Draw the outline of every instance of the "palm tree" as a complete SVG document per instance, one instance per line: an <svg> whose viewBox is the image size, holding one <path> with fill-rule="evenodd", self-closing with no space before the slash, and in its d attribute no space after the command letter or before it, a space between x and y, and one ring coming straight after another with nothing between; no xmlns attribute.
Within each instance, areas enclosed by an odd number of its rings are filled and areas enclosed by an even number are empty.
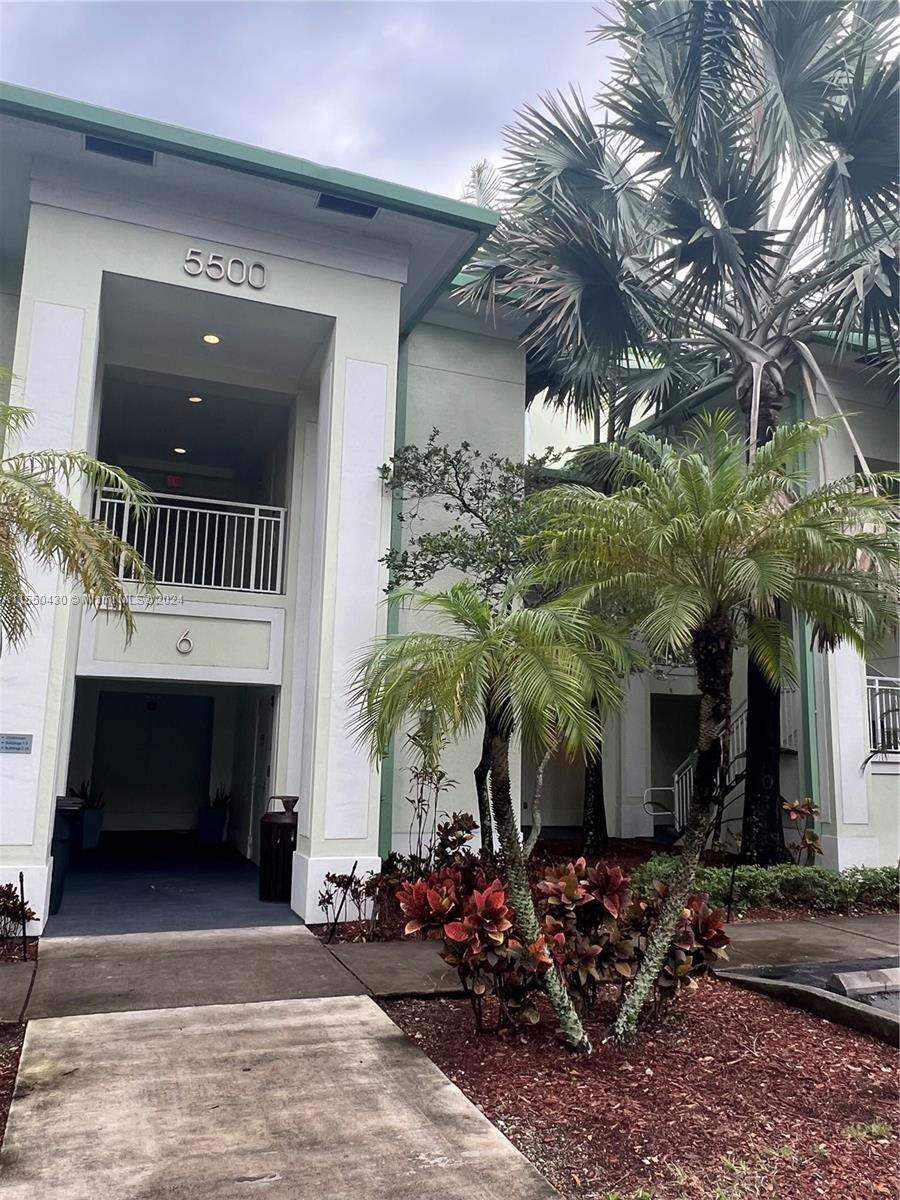
<svg viewBox="0 0 900 1200"><path fill-rule="evenodd" d="M114 487L140 511L146 504L146 492L138 482L115 467L99 462L82 451L23 451L0 458L0 644L4 648L21 644L31 629L35 598L27 576L27 559L58 569L66 580L81 589L85 601L96 608L102 606L121 615L129 637L135 624L129 606L130 594L120 578L126 574L140 594L153 595L155 588L152 574L137 552L104 524L81 512L68 493L71 486L83 483L94 489ZM26 409L0 404L0 440L22 433L32 417Z"/></svg>
<svg viewBox="0 0 900 1200"><path fill-rule="evenodd" d="M548 585L565 588L568 599L589 602L611 598L631 606L637 616L636 631L653 655L689 652L696 670L700 705L694 785L683 849L669 895L638 974L618 1014L614 1031L621 1044L634 1037L638 1017L663 963L710 830L709 823L727 771L733 652L741 640L769 682L794 676L791 638L776 611L776 603L811 620L819 632L821 649L845 640L862 652L897 620L899 554L894 499L888 492L888 480L854 476L807 490L797 461L826 434L831 422L821 419L780 428L748 463L746 439L734 433L730 413L703 414L690 424L682 445L639 434L635 448L611 443L582 453L608 456L622 487L607 498L583 487L562 487L534 497L547 527L530 548L543 556L536 573Z"/></svg>
<svg viewBox="0 0 900 1200"><path fill-rule="evenodd" d="M479 161L471 168L469 177L461 195L463 201L485 208L496 208L502 203L502 176L495 166L485 158Z"/></svg>
<svg viewBox="0 0 900 1200"><path fill-rule="evenodd" d="M627 430L636 414L656 426L678 422L714 395L734 391L747 422L751 455L779 424L791 370L815 415L818 391L840 409L813 351L815 341L829 340L836 358L861 354L873 371L896 370L898 297L898 63L892 55L894 5L876 0L619 0L597 36L614 38L622 51L598 100L597 120L577 94L527 108L508 134L507 206L496 238L472 268L462 294L477 305L515 305L530 323L524 338L532 369L553 403L586 412L604 403L618 432ZM751 858L770 858L780 837L778 694L751 666L747 806ZM865 462L847 421L844 426L861 461Z"/></svg>
<svg viewBox="0 0 900 1200"><path fill-rule="evenodd" d="M392 738L407 721L415 721L423 711L435 715L434 729L450 737L486 726L489 732L491 796L495 821L517 923L528 945L537 942L542 935L530 888L526 860L511 797L509 757L511 740L517 737L540 758L559 743L571 755L582 755L600 742L602 711L618 704L621 694L620 679L630 662L624 639L595 620L583 606L556 602L526 608L515 586L493 604L466 580L439 594L409 593L410 602L437 614L449 624L447 630L388 636L360 663L353 696L359 710L358 729L376 756L383 758ZM558 972L549 970L542 980L570 1048L588 1052L591 1047Z"/></svg>

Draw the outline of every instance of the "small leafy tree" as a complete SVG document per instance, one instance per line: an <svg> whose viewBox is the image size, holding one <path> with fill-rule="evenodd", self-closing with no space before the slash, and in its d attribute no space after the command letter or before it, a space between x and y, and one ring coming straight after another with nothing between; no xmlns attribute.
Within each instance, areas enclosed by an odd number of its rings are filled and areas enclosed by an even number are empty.
<svg viewBox="0 0 900 1200"><path fill-rule="evenodd" d="M466 580L441 593L410 595L410 602L446 620L447 630L389 636L377 644L359 666L354 693L360 733L377 757L384 757L393 736L408 722L417 720L424 707L434 714L441 733L451 737L484 725L489 739L491 799L517 923L528 947L539 945L542 934L529 883L527 864L512 802L509 764L510 744L517 737L540 756L559 741L570 755L584 755L601 737L601 712L620 703L620 678L630 661L623 637L599 624L582 605L555 603L526 607L515 586L492 603ZM570 1048L586 1051L591 1047L559 974L548 970L541 979Z"/></svg>
<svg viewBox="0 0 900 1200"><path fill-rule="evenodd" d="M709 832L709 821L727 774L733 652L741 638L767 679L775 683L794 674L792 644L774 609L777 602L809 619L819 632L821 649L845 640L862 652L897 621L899 555L894 498L887 492L888 479L853 476L809 490L796 461L826 435L830 422L821 419L779 429L748 463L746 440L733 432L731 414L722 412L696 418L681 444L666 443L646 435L639 439L640 453L617 442L584 452L607 455L621 478L635 481L609 496L570 486L547 491L532 501L547 525L534 544L542 557L536 572L550 585L570 589L570 599L586 602L613 596L630 604L637 617L637 632L655 655L690 650L701 698L694 786L683 850L669 883L671 888L638 975L619 1012L614 1029L620 1044L633 1039L639 1015L667 956Z"/></svg>
<svg viewBox="0 0 900 1200"><path fill-rule="evenodd" d="M82 512L70 499L69 489L80 481L95 489L116 487L138 512L149 504L143 485L116 467L100 462L81 451L60 452L48 450L7 453L0 461L0 643L4 648L21 644L31 629L36 596L28 580L26 560L30 557L43 566L57 568L66 580L80 588L88 604L120 613L129 637L135 626L129 605L130 595L120 576L124 573L140 593L152 596L156 592L152 573L135 549L116 535L107 525ZM0 443L21 433L29 425L32 416L26 409L0 404Z"/></svg>
<svg viewBox="0 0 900 1200"><path fill-rule="evenodd" d="M405 530L405 545L391 548L381 561L388 567L389 595L400 589L425 587L447 569L463 575L488 602L505 594L511 579L525 567L522 539L534 530L523 502L527 494L546 482L548 469L557 461L554 455L532 456L524 464L495 453L483 454L464 440L456 449L440 442L439 429L433 428L424 448L412 444L401 447L381 470L383 480L394 496L399 521ZM480 759L474 771L482 845L490 852L493 848L493 826L487 782L490 764L490 738L484 727Z"/></svg>

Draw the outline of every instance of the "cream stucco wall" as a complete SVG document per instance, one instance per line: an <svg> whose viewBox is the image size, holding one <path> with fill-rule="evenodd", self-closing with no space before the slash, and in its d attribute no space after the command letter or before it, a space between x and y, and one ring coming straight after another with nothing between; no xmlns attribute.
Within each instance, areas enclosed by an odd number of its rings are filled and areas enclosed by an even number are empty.
<svg viewBox="0 0 900 1200"><path fill-rule="evenodd" d="M347 626L362 609L360 587L371 593L365 633L376 633L380 621L378 555L389 534L389 510L377 482L376 469L392 448L400 285L404 269L402 247L360 274L322 264L323 250L317 247L317 262L305 262L303 246L280 240L277 253L263 254L269 269L267 289L243 299L326 315L335 324L326 386L304 404L294 457L290 564L300 616L295 623L293 605L284 606L283 663L274 791L305 794L309 820L299 846L302 856L333 863L377 853L377 779L366 758L350 747L341 692L358 631ZM143 225L116 211L116 200L44 189L31 211L13 368L37 417L25 446L90 447L95 431L103 276L108 272L205 292L215 284L185 275L182 265L187 242L233 253L267 239L236 226L228 243L221 224L206 232L201 219L169 213L156 224L148 211ZM35 909L44 910L53 798L68 756L81 612L70 604L41 609L39 632L18 655L3 656L3 729L35 734L32 756L8 756L3 764L6 795L0 819L0 874L13 878L21 866L31 871L29 891ZM314 628L309 620L308 557L318 556L314 577L324 599ZM55 576L31 574L37 588L51 597L60 587ZM295 904L302 909L318 886L308 871ZM339 529L355 528L364 524L369 544L340 539ZM321 686L310 695L305 682L309 662L316 661ZM288 751L297 730L305 727L310 740L299 755ZM363 455L354 455L355 437L367 419ZM350 800L343 795L348 761L355 772ZM328 826L330 795L345 818ZM354 580L347 552L368 564ZM362 488L347 472L363 472L369 482ZM317 423L316 408L327 407L327 421Z"/></svg>
<svg viewBox="0 0 900 1200"><path fill-rule="evenodd" d="M524 357L514 340L423 323L407 338L404 443L424 446L433 428L438 427L441 441L454 447L464 440L483 452L495 452L519 461L524 457ZM442 799L445 809L477 812L472 773L481 753L481 736L466 738L447 748L442 765L457 786ZM408 853L408 832L410 824L408 758L402 740L398 737L392 784L393 799L391 827L393 848ZM421 614L402 613L400 630L427 627ZM511 766L517 804L521 755L516 748ZM433 525L440 528L441 510L436 506ZM451 582L449 573L435 582L435 587Z"/></svg>

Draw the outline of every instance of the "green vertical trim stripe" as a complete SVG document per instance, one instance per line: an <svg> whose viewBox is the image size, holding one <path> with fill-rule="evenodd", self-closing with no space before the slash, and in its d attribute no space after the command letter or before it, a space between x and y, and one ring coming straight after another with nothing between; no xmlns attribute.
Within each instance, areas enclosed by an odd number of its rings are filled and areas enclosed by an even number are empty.
<svg viewBox="0 0 900 1200"><path fill-rule="evenodd" d="M381 776L378 847L380 856L385 857L392 849L393 781L395 761L395 745L393 740L381 766ZM398 358L394 448L396 452L406 442L408 359L408 339L404 337L400 342ZM401 500L395 493L392 497L390 544L392 549L399 549L402 541ZM388 598L387 631L389 636L399 633L399 606L398 601Z"/></svg>
<svg viewBox="0 0 900 1200"><path fill-rule="evenodd" d="M804 792L817 806L821 807L821 792L819 768L819 742L818 737L814 655L812 649L812 626L808 620L797 621L799 635L803 639L799 656L800 694L804 743L803 784ZM794 388L789 391L790 399L791 421L802 421L806 415L803 397ZM809 463L804 457L803 467L808 479L810 467Z"/></svg>

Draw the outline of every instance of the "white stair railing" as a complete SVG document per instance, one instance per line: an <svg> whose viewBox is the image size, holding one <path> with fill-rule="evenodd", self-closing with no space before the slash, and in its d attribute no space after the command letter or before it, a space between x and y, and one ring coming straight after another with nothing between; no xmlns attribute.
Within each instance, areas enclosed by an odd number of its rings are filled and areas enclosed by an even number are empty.
<svg viewBox="0 0 900 1200"><path fill-rule="evenodd" d="M747 704L745 700L732 712L730 753L727 776L727 786L732 786L744 769L747 749ZM676 769L673 777L675 827L682 828L687 822L693 790L696 752L692 752ZM794 688L782 688L781 693L781 749L799 750L799 719L800 715L799 694Z"/></svg>
<svg viewBox="0 0 900 1200"><path fill-rule="evenodd" d="M283 589L283 565L286 510L278 507L192 497L150 494L151 506L140 512L116 489L102 489L95 498L95 516L136 549L152 571L158 584L170 586L200 587L257 593L280 593ZM120 563L120 579L129 578L127 566Z"/></svg>

